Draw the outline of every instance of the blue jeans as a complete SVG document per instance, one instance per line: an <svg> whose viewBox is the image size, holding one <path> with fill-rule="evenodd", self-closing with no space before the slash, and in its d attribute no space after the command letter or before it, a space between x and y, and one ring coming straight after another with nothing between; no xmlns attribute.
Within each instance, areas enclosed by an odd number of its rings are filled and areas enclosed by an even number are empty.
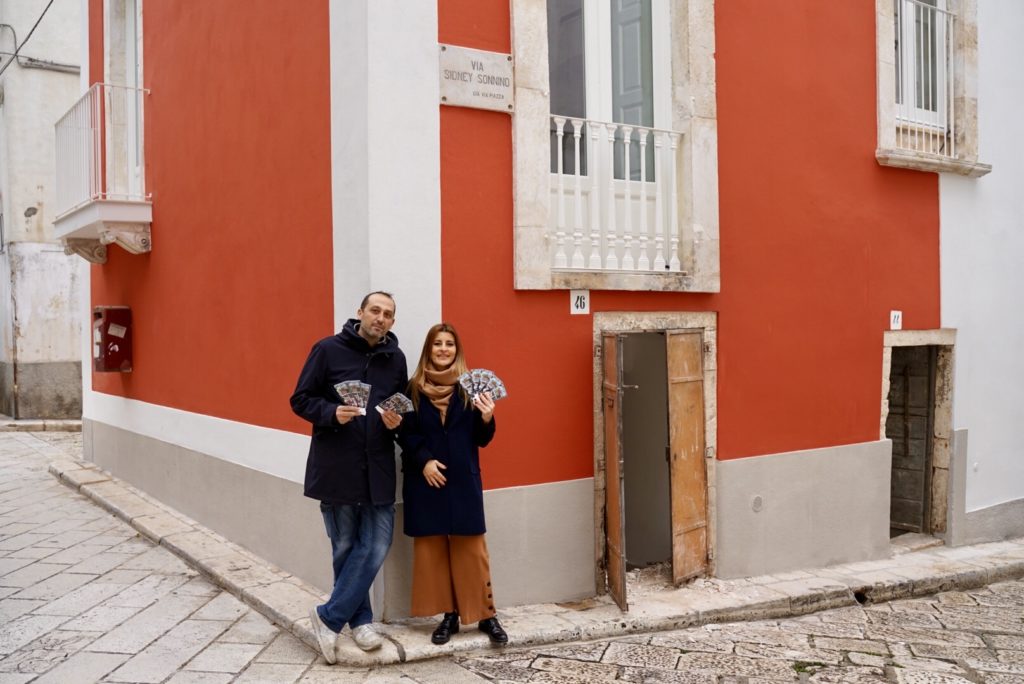
<svg viewBox="0 0 1024 684"><path fill-rule="evenodd" d="M394 505L330 505L321 503L320 507L332 548L334 579L333 591L327 602L317 608L318 615L331 630L339 633L347 623L353 628L372 622L373 618L369 597L369 589L385 558L392 540L394 521Z"/></svg>

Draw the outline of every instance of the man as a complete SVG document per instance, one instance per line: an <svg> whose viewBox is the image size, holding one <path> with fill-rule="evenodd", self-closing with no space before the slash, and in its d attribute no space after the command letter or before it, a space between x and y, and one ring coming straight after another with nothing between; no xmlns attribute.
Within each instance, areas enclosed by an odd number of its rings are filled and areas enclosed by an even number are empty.
<svg viewBox="0 0 1024 684"><path fill-rule="evenodd" d="M380 648L383 639L370 626L373 618L368 591L385 557L392 539L396 482L394 438L402 416L390 410L382 414L373 408L392 394L405 391L408 377L406 359L390 329L395 321L396 306L392 295L378 291L365 296L354 319L348 320L339 334L317 341L308 356L290 400L293 411L313 425L304 483L304 495L318 500L332 548L334 585L328 602L310 608L311 625L327 663L336 663L335 644L339 632L348 624L356 644L365 651ZM372 386L366 410L343 404L333 385L346 380L359 380Z"/></svg>

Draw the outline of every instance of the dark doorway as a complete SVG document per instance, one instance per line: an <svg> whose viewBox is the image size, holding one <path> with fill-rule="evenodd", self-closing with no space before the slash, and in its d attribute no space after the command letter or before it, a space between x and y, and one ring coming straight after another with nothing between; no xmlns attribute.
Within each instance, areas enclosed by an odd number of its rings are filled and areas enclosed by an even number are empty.
<svg viewBox="0 0 1024 684"><path fill-rule="evenodd" d="M668 396L665 334L655 332L625 335L623 349L623 378L624 398L622 410L622 428L624 471L625 551L627 568L643 567L670 561L672 556L671 536L670 471L668 456Z"/></svg>
<svg viewBox="0 0 1024 684"><path fill-rule="evenodd" d="M934 426L935 382L937 359L937 348L932 346L910 346L892 348L888 417L886 421L886 437L892 441L891 497L890 512L890 538L909 532L931 534L931 480Z"/></svg>

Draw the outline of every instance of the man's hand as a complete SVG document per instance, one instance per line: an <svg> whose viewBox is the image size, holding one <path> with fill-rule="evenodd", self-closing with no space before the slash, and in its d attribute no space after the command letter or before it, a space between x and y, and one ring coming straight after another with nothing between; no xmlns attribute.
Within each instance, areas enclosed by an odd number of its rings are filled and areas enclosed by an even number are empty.
<svg viewBox="0 0 1024 684"><path fill-rule="evenodd" d="M430 459L423 469L423 474L429 485L435 488L440 488L445 485L446 479L440 471L442 469L446 469L446 466L435 459Z"/></svg>
<svg viewBox="0 0 1024 684"><path fill-rule="evenodd" d="M393 410L385 410L382 414L382 420L385 426L390 430L396 429L402 423L402 416Z"/></svg>
<svg viewBox="0 0 1024 684"><path fill-rule="evenodd" d="M336 419L338 423L343 425L358 416L363 415L362 410L358 407L346 405L339 405L336 410Z"/></svg>

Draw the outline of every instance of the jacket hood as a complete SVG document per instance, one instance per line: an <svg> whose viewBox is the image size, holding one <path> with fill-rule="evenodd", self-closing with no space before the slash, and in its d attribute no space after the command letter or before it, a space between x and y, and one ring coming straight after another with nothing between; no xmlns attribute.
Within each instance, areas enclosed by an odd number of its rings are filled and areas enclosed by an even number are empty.
<svg viewBox="0 0 1024 684"><path fill-rule="evenodd" d="M392 352L398 349L398 339L391 331L387 332L383 339L372 347L369 344L358 332L360 321L356 318L351 318L344 325L341 331L337 335L343 343L352 348L365 352L372 351L375 353Z"/></svg>

